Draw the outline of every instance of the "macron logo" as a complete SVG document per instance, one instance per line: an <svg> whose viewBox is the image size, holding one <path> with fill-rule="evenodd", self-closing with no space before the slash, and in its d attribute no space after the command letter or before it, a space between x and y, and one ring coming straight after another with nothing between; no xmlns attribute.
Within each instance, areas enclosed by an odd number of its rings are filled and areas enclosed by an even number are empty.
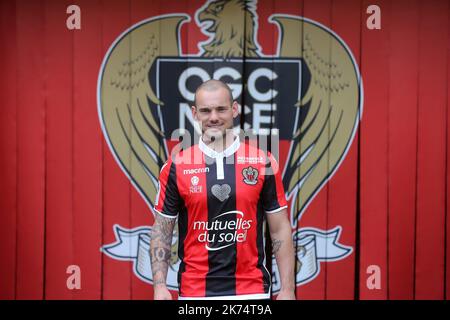
<svg viewBox="0 0 450 320"><path fill-rule="evenodd" d="M190 174L207 173L209 172L209 167L205 167L207 168L188 169L183 170L183 174L186 175Z"/></svg>

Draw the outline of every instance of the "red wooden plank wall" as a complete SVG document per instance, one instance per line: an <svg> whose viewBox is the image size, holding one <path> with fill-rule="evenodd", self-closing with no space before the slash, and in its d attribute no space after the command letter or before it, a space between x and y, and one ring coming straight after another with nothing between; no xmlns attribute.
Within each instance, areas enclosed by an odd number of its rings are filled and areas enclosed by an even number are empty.
<svg viewBox="0 0 450 320"><path fill-rule="evenodd" d="M0 4L0 71L0 224L0 299L152 299L151 286L134 275L132 263L115 260L101 253L100 246L116 241L113 227L116 223L127 229L152 224L152 218L146 204L119 167L103 137L97 114L97 79L104 56L117 37L134 24L149 17L176 12L189 14L192 18L180 31L184 53L196 54L198 42L206 39L195 24L194 14L206 1L86 0L74 1L82 9L82 29L73 31L66 29L67 8L73 1L47 0L2 0ZM298 299L448 299L450 286L450 247L447 203L449 199L450 134L448 128L450 117L450 0L378 0L320 0L260 0L257 4L259 23L258 40L267 56L275 53L279 30L266 21L271 14L280 13L307 17L331 29L343 39L353 54L362 76L364 99L361 122L345 159L331 179L320 191L305 212L302 222L326 230L339 226L344 228L340 242L353 248L352 254L343 260L320 264L321 272L314 280L297 288ZM78 265L82 271L81 290L69 290L66 285L68 265ZM368 30L366 8L374 3L381 8L381 30ZM370 266L379 266L381 273L381 287L373 290L366 285Z"/></svg>

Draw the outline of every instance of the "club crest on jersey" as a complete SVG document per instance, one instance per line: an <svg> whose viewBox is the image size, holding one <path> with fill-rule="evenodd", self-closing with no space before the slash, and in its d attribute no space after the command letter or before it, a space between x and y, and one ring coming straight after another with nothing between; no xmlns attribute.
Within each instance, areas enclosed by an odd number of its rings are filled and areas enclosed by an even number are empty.
<svg viewBox="0 0 450 320"><path fill-rule="evenodd" d="M106 54L99 73L97 95L99 118L105 139L119 166L151 209L155 205L160 169L170 156L168 140L175 131L192 137L202 133L191 112L195 90L202 82L212 78L222 80L229 85L234 99L239 103L240 116L235 118L234 129L253 130L259 136L278 136L282 148L280 171L289 206L288 210L295 244L302 249L297 252L296 284L301 285L314 280L320 272L320 264L343 260L352 253L353 247L339 243L343 229L339 224L328 230L311 227L299 227L299 222L312 201L337 170L348 152L360 121L363 99L362 83L357 64L349 48L339 36L326 26L307 18L290 14L275 13L263 20L258 15L258 0L206 0L192 16L186 13L174 13L150 17L131 26L116 39ZM148 226L129 229L114 225L116 242L102 246L102 252L114 259L133 261L136 275L145 282L152 283L152 276L149 253ZM239 157L236 162L249 166L242 171L243 181L249 185L257 184L259 172L253 166L261 162L261 157ZM167 282L169 289L177 289L177 271L180 262L176 255L178 239L175 235ZM208 168L191 169L186 167L179 175L195 175L188 181L191 193L202 192L200 180ZM185 32L181 32L188 22L189 28L199 28L204 40L195 45L186 46ZM222 202L230 196L230 185L216 185L211 188L212 195ZM276 293L280 288L279 273L275 260L272 256L272 291ZM266 43L276 43L275 49L263 48L260 44L261 38ZM267 30L274 28L279 32L266 34L260 31L262 26ZM279 36L274 42L273 35Z"/></svg>
<svg viewBox="0 0 450 320"><path fill-rule="evenodd" d="M259 173L257 169L252 167L253 166L248 166L250 167L245 168L242 170L242 174L244 178L243 180L246 184L251 185L256 185L258 181L258 177Z"/></svg>

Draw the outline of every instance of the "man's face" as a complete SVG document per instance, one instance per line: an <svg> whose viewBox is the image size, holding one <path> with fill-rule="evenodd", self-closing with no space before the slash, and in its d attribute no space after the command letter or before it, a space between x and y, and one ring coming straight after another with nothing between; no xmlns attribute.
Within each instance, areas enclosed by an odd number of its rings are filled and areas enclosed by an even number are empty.
<svg viewBox="0 0 450 320"><path fill-rule="evenodd" d="M238 114L238 106L236 102L231 103L229 95L227 90L220 87L211 91L203 89L197 92L197 98L196 96L197 106L192 106L193 117L199 122L203 134L209 138L213 137L217 139L222 137L226 134L226 130L233 128L233 120Z"/></svg>

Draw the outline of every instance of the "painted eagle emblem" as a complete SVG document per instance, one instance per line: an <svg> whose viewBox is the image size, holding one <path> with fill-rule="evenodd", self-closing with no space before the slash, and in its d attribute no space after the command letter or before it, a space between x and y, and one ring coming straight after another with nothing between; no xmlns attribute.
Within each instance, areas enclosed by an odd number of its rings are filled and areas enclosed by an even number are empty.
<svg viewBox="0 0 450 320"><path fill-rule="evenodd" d="M313 21L297 16L274 14L269 19L279 30L278 48L274 58L286 58L302 60L310 76L303 95L294 106L283 106L283 108L298 108L299 112L292 133L289 152L283 172L283 182L290 205L291 223L295 227L305 209L320 189L330 178L344 158L354 136L360 117L360 107L362 103L361 81L356 64L349 50L339 37L323 26ZM160 16L140 22L122 34L111 47L104 61L98 84L98 101L99 115L105 137L117 161L149 206L153 207L158 187L158 178L161 166L168 159L166 140L171 134L164 131L161 120L161 110L168 107L157 95L149 80L150 69L159 57L178 57L183 56L180 38L180 29L183 23L191 20L185 13ZM257 40L258 24L256 12L256 1L244 0L219 0L206 2L197 12L195 18L199 26L209 39L199 44L200 57L222 59L269 57L263 55Z"/></svg>

